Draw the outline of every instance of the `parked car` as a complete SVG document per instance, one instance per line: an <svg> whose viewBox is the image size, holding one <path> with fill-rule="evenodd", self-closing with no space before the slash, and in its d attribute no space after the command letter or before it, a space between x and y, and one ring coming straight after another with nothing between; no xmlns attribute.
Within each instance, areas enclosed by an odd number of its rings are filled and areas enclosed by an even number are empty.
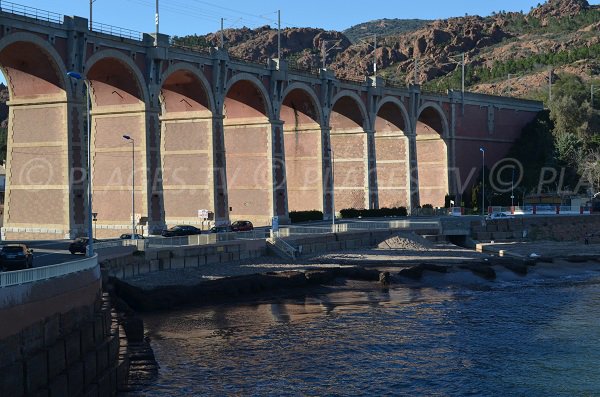
<svg viewBox="0 0 600 397"><path fill-rule="evenodd" d="M508 219L512 219L514 217L501 212L494 212L494 213L487 215L486 218L488 220Z"/></svg>
<svg viewBox="0 0 600 397"><path fill-rule="evenodd" d="M130 240L132 234L130 233L125 233L120 236L120 239L126 240ZM135 233L137 234L134 234L134 239L145 239L145 237L143 235L139 234Z"/></svg>
<svg viewBox="0 0 600 397"><path fill-rule="evenodd" d="M177 225L165 230L160 234L164 237L169 237L184 236L201 234L202 232L201 230L193 226L189 225Z"/></svg>
<svg viewBox="0 0 600 397"><path fill-rule="evenodd" d="M226 233L231 231L230 227L228 226L214 226L210 229L211 233Z"/></svg>
<svg viewBox="0 0 600 397"><path fill-rule="evenodd" d="M74 240L69 246L69 250L71 254L82 253L86 254L86 249L88 245L88 238L86 237L79 237ZM99 240L93 239L93 243L97 243L98 241Z"/></svg>
<svg viewBox="0 0 600 397"><path fill-rule="evenodd" d="M27 269L32 267L33 263L33 250L28 248L25 244L6 244L0 250L0 269L4 271L10 271Z"/></svg>
<svg viewBox="0 0 600 397"><path fill-rule="evenodd" d="M254 230L253 225L250 221L240 220L232 223L230 227L231 231L238 232L245 231L249 231Z"/></svg>

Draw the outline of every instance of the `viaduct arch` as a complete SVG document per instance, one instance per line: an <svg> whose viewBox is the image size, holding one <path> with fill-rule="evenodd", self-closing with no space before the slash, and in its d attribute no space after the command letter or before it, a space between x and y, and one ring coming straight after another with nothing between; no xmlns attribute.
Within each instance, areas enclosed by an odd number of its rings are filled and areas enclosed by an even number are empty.
<svg viewBox="0 0 600 397"><path fill-rule="evenodd" d="M410 163L409 158L408 135L411 130L408 114L402 102L394 97L387 97L378 104L374 123L378 201L379 207L384 208L401 207L410 207Z"/></svg>
<svg viewBox="0 0 600 397"><path fill-rule="evenodd" d="M271 122L272 118L272 108L269 102L269 96L261 81L249 74L241 74L234 77L227 85L223 108L224 124L224 134L229 210L229 216L233 219L247 219L257 224L268 224L274 213L273 185L284 181L274 181L273 130Z"/></svg>
<svg viewBox="0 0 600 397"><path fill-rule="evenodd" d="M107 49L96 53L87 60L85 69L90 88L91 108L91 131L93 212L98 213L97 229L99 237L115 236L114 230L127 229L124 225L131 225L132 215L139 219L143 214L149 214L148 191L147 108L148 94L142 73L130 59L117 50ZM135 189L135 214L132 214L132 189ZM123 135L130 136L134 141L124 140Z"/></svg>
<svg viewBox="0 0 600 397"><path fill-rule="evenodd" d="M161 128L160 141L160 177L156 181L162 185L155 188L162 192L165 224L170 225L186 223L192 224L198 222L198 210L205 209L215 213L215 196L213 168L213 124L215 105L209 82L198 69L190 65L178 63L171 66L163 74L159 98L161 111L159 119Z"/></svg>
<svg viewBox="0 0 600 397"><path fill-rule="evenodd" d="M316 95L312 89L305 84L296 82L288 86L282 96L280 111L280 119L283 123L285 155L286 183L288 194L288 211L305 211L316 210L324 212L324 202L323 143L322 129L323 121L322 110Z"/></svg>
<svg viewBox="0 0 600 397"><path fill-rule="evenodd" d="M65 81L66 71L60 55L54 47L37 35L26 32L17 32L0 40L0 65L9 87L9 121L7 131L7 181L4 208L4 222L16 228L33 230L36 236L47 237L57 235L61 238L69 236L71 227L76 229L83 222L83 207L79 204L82 196L81 173L72 172L78 165L76 153L80 144L80 135L71 133L71 120L79 115L68 105L67 97L72 91ZM53 230L51 234L46 231Z"/></svg>
<svg viewBox="0 0 600 397"><path fill-rule="evenodd" d="M333 160L333 180L335 205L337 209L350 208L369 208L369 192L368 141L365 129L368 124L366 108L360 97L356 93L349 91L341 91L333 98L331 110L329 116L330 138Z"/></svg>
<svg viewBox="0 0 600 397"><path fill-rule="evenodd" d="M419 190L419 197L421 205L430 204L436 207L444 207L445 203L445 197L450 194L448 178L448 123L441 108L435 103L427 102L422 105L418 112L417 122L415 130L416 138Z"/></svg>

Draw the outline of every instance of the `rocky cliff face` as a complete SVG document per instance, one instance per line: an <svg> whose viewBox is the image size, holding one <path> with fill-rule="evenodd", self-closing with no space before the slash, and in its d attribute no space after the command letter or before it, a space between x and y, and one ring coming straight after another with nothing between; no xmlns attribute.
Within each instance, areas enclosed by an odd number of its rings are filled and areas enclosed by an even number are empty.
<svg viewBox="0 0 600 397"><path fill-rule="evenodd" d="M547 26L551 18L568 18L579 14L591 8L587 0L548 0L546 3L532 10L529 14L530 17L541 21L542 26Z"/></svg>
<svg viewBox="0 0 600 397"><path fill-rule="evenodd" d="M459 59L452 56L464 53L475 53L484 48L500 43L503 39L512 37L510 33L502 29L500 22L494 19L478 17L477 16L435 21L416 31L402 34L385 37L379 45L376 53L378 70L394 67L394 72L385 74L389 77L403 78L413 81L415 59L417 58L419 82L427 81L448 73L455 69ZM357 44L342 53L332 66L341 77L357 77L372 74L373 53L372 48L365 45Z"/></svg>

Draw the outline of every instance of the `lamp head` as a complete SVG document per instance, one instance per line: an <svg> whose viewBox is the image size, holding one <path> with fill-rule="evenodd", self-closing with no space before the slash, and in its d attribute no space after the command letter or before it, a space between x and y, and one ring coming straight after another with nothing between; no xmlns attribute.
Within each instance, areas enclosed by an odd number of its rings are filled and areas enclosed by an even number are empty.
<svg viewBox="0 0 600 397"><path fill-rule="evenodd" d="M67 71L67 76L68 76L75 79L79 80L83 79L82 75L79 73L73 71L69 71L68 73Z"/></svg>
<svg viewBox="0 0 600 397"><path fill-rule="evenodd" d="M479 150L482 152L485 152L485 149L482 145Z"/></svg>
<svg viewBox="0 0 600 397"><path fill-rule="evenodd" d="M123 135L122 137L127 140L132 140L132 138L128 135Z"/></svg>

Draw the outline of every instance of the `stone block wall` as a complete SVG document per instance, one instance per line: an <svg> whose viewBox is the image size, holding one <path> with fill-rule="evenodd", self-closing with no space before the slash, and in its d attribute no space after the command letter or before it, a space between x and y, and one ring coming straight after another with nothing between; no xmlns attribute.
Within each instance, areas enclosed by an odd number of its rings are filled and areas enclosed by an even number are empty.
<svg viewBox="0 0 600 397"><path fill-rule="evenodd" d="M75 309L63 314L57 314L46 318L0 341L0 396L20 397L25 396L73 397L78 396L91 396L100 397L116 395L119 385L126 384L128 373L128 363L124 331L118 322L107 295L101 295L93 305Z"/></svg>

